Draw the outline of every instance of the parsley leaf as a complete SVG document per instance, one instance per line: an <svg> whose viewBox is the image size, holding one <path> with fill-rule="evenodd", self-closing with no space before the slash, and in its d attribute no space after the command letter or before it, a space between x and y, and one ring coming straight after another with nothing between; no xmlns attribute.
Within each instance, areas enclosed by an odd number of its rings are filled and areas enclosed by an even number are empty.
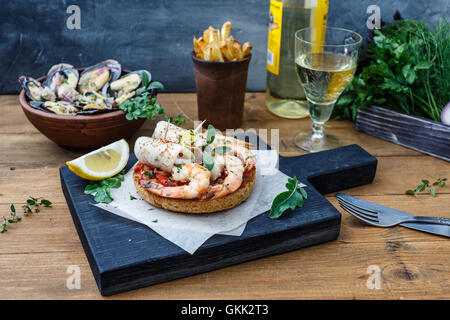
<svg viewBox="0 0 450 320"><path fill-rule="evenodd" d="M276 196L273 201L269 215L270 218L275 219L280 217L285 211L289 210L293 210L297 207L302 207L306 198L307 198L307 194L305 190L299 186L299 182L296 177L292 178L288 178L288 182L286 183L286 187L288 190L281 193Z"/></svg>
<svg viewBox="0 0 450 320"><path fill-rule="evenodd" d="M206 144L209 145L214 141L215 137L215 128L211 125L212 124L208 125L207 133Z"/></svg>
<svg viewBox="0 0 450 320"><path fill-rule="evenodd" d="M186 119L182 117L183 116L179 113L177 113L176 118L174 118L170 116L166 117L166 121L170 123L173 123L179 126L185 123L186 121Z"/></svg>
<svg viewBox="0 0 450 320"><path fill-rule="evenodd" d="M206 168L210 171L213 169L214 165L214 160L210 151L208 150L204 150L203 153L203 163L205 167Z"/></svg>
<svg viewBox="0 0 450 320"><path fill-rule="evenodd" d="M110 203L114 200L111 196L110 192L110 188L117 188L121 186L121 183L124 179L124 169L123 171L114 176L110 178L98 181L90 181L89 184L85 187L84 194L95 194L94 200L99 203Z"/></svg>
<svg viewBox="0 0 450 320"><path fill-rule="evenodd" d="M213 149L213 153L220 154L224 154L232 150L231 149L231 148L227 146L218 146Z"/></svg>

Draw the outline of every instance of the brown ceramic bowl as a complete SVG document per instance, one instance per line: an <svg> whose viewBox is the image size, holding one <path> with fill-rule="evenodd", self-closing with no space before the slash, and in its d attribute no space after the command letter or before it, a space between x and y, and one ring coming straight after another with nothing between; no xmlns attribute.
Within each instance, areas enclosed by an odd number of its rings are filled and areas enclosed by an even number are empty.
<svg viewBox="0 0 450 320"><path fill-rule="evenodd" d="M39 110L30 106L24 90L22 89L19 95L19 101L26 116L31 123L43 134L48 138L60 146L70 150L92 150L108 144L123 138L127 139L140 128L146 119L130 120L126 120L124 112L120 110L96 115L78 115L74 116L68 115L59 115L49 112ZM46 76L36 79L39 81L45 80ZM81 71L84 69L77 69Z"/></svg>

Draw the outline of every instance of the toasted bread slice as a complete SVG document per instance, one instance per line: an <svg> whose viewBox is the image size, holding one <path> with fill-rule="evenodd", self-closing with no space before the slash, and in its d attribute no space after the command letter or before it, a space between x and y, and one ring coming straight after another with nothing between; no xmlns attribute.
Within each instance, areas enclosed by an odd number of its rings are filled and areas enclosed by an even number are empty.
<svg viewBox="0 0 450 320"><path fill-rule="evenodd" d="M252 168L251 174L241 185L238 190L221 198L210 200L188 199L180 199L164 197L154 194L139 184L140 176L140 172L133 172L133 179L138 193L148 202L153 205L167 210L186 213L208 213L226 210L236 206L248 198L252 191L254 186L256 176L256 172L255 168Z"/></svg>

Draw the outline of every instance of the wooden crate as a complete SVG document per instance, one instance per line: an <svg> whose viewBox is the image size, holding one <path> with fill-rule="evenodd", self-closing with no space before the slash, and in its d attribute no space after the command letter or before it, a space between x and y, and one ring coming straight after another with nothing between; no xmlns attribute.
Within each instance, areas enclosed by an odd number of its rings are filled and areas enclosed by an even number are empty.
<svg viewBox="0 0 450 320"><path fill-rule="evenodd" d="M377 106L370 106L360 110L357 115L356 126L357 130L381 139L389 141L450 162L450 126L421 117L409 115L396 111L390 109Z"/></svg>

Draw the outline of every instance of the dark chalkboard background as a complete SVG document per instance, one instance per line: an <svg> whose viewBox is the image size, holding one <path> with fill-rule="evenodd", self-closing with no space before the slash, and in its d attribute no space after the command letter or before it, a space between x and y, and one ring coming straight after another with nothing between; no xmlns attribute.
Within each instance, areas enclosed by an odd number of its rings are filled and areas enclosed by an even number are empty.
<svg viewBox="0 0 450 320"><path fill-rule="evenodd" d="M189 53L192 49L192 36L201 34L202 30L210 25L219 28L224 21L229 20L233 23L232 35L240 41L251 41L254 46L248 81L248 89L252 91L261 91L265 89L265 65L269 0L224 0L220 1L208 0L141 0L129 1L117 0L73 0L67 1L45 0L0 0L0 69L2 73L0 80L0 93L16 93L19 89L17 78L23 74L37 77L45 74L51 65L61 62L66 62L78 67L87 66L108 58L114 58L120 61L125 68L132 69L146 68L152 72L154 78L164 83L167 91L191 91L195 89L192 64ZM395 10L399 10L404 18L424 19L434 26L440 17L449 17L450 0L419 1L415 0L330 0L329 19L329 26L340 26L355 30L367 35L366 20L369 15L365 12L369 5L376 4L380 6L383 21L391 21ZM66 21L70 14L66 13L67 7L73 4L79 5L81 12L81 30L69 30L66 25Z"/></svg>

